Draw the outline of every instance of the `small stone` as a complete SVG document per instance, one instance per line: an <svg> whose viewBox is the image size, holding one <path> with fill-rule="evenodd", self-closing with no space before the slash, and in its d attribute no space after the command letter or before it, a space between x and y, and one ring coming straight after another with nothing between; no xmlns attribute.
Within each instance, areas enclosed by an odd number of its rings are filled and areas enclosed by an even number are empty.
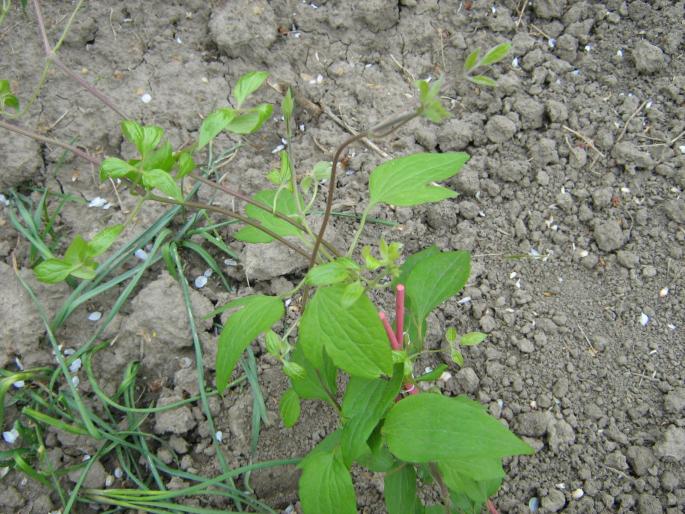
<svg viewBox="0 0 685 514"><path fill-rule="evenodd" d="M553 393L555 397L560 398L564 398L568 392L569 388L569 380L565 377L560 377L556 382L553 387Z"/></svg>
<svg viewBox="0 0 685 514"><path fill-rule="evenodd" d="M19 508L23 506L25 502L24 498L22 496L16 488L10 485L4 484L2 488L2 492L0 495L0 506L7 507L11 508L13 512L19 512ZM10 512L9 510L5 512Z"/></svg>
<svg viewBox="0 0 685 514"><path fill-rule="evenodd" d="M82 485L83 487L96 489L101 488L105 485L107 474L104 467L98 459L92 463L84 481ZM75 483L79 480L83 472L82 467L69 473L69 479Z"/></svg>
<svg viewBox="0 0 685 514"><path fill-rule="evenodd" d="M647 278L652 278L656 276L657 274L657 270L654 266L650 265L647 265L643 267L642 271L642 275Z"/></svg>
<svg viewBox="0 0 685 514"><path fill-rule="evenodd" d="M535 437L539 437L546 434L553 419L552 414L547 411L536 411L519 414L516 419L518 428L517 433L528 436Z"/></svg>
<svg viewBox="0 0 685 514"><path fill-rule="evenodd" d="M664 433L664 439L656 445L655 448L656 454L662 459L667 460L674 459L677 461L681 461L685 460L685 429L672 425Z"/></svg>
<svg viewBox="0 0 685 514"><path fill-rule="evenodd" d="M532 98L526 96L522 96L515 99L512 107L520 114L522 127L528 129L533 129L540 128L543 124L545 105Z"/></svg>
<svg viewBox="0 0 685 514"><path fill-rule="evenodd" d="M624 141L615 145L612 151L612 155L619 163L631 165L632 164L638 167L646 169L654 169L655 163L649 153L641 150L632 142Z"/></svg>
<svg viewBox="0 0 685 514"><path fill-rule="evenodd" d="M673 200L669 200L663 203L662 207L663 207L664 212L669 219L677 223L685 224L685 200L681 199L675 199Z"/></svg>
<svg viewBox="0 0 685 514"><path fill-rule="evenodd" d="M517 345L519 349L522 353L533 353L535 349L533 342L526 338L525 338L518 341Z"/></svg>
<svg viewBox="0 0 685 514"><path fill-rule="evenodd" d="M559 193L556 197L555 202L557 206L561 209L566 212L570 212L574 205L574 201L572 196L568 193Z"/></svg>
<svg viewBox="0 0 685 514"><path fill-rule="evenodd" d="M594 236L598 246L602 251L609 252L619 249L625 244L626 237L618 223L618 222L611 220L610 221L597 223L594 229Z"/></svg>
<svg viewBox="0 0 685 514"><path fill-rule="evenodd" d="M502 143L511 139L516 132L516 125L509 118L499 115L495 115L486 123L485 130L486 134L489 140L494 143Z"/></svg>
<svg viewBox="0 0 685 514"><path fill-rule="evenodd" d="M648 74L652 74L664 68L666 64L666 58L662 50L658 47L644 40L642 40L637 43L632 51L632 56L637 70L641 73Z"/></svg>
<svg viewBox="0 0 685 514"><path fill-rule="evenodd" d="M170 432L174 434L183 434L193 429L197 423L190 408L185 405L175 409L156 413L154 427L155 433L161 434ZM161 396L157 403L157 407L161 407L173 403L181 401L183 398L177 395Z"/></svg>
<svg viewBox="0 0 685 514"><path fill-rule="evenodd" d="M629 269L633 269L638 266L639 262L639 256L632 252L628 251L617 251L617 261L624 267Z"/></svg>
<svg viewBox="0 0 685 514"><path fill-rule="evenodd" d="M608 187L603 187L595 190L592 194L593 205L598 209L602 209L606 208L610 206L613 193L612 189Z"/></svg>
<svg viewBox="0 0 685 514"><path fill-rule="evenodd" d="M566 504L566 500L564 494L560 491L556 489L551 489L547 495L542 498L542 506L546 511L553 512L557 512L561 510Z"/></svg>
<svg viewBox="0 0 685 514"><path fill-rule="evenodd" d="M563 448L574 443L576 438L575 433L570 424L563 420L555 420L550 425L548 429L548 443L550 447L554 452L558 452Z"/></svg>
<svg viewBox="0 0 685 514"><path fill-rule="evenodd" d="M556 147L556 143L553 139L545 138L540 138L528 146L533 160L539 165L543 166L549 164L553 164L559 161L558 155Z"/></svg>
<svg viewBox="0 0 685 514"><path fill-rule="evenodd" d="M663 508L661 502L656 496L645 493L643 493L639 496L638 503L638 514L654 514L663 512Z"/></svg>
<svg viewBox="0 0 685 514"><path fill-rule="evenodd" d="M560 123L565 121L568 117L568 111L566 105L558 101L554 100L550 100L545 103L545 111L550 121Z"/></svg>
<svg viewBox="0 0 685 514"><path fill-rule="evenodd" d="M656 460L651 449L639 446L630 446L626 452L627 460L631 467L638 476L644 476L648 474L648 470L655 464Z"/></svg>
<svg viewBox="0 0 685 514"><path fill-rule="evenodd" d="M470 393L473 393L477 391L480 383L478 377L473 369L469 367L466 367L461 369L456 373L455 378L456 381L463 390Z"/></svg>
<svg viewBox="0 0 685 514"><path fill-rule="evenodd" d="M566 10L566 6L567 0L536 0L532 5L536 15L540 18L545 19L560 18Z"/></svg>

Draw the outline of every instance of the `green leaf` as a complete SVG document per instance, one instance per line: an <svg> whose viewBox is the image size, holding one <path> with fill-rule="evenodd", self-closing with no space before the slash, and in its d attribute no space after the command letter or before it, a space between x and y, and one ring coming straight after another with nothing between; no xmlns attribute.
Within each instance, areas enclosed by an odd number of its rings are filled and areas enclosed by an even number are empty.
<svg viewBox="0 0 685 514"><path fill-rule="evenodd" d="M380 428L378 425L367 441L370 452L361 455L357 458L357 462L371 471L376 472L387 472L394 468L397 462L384 444Z"/></svg>
<svg viewBox="0 0 685 514"><path fill-rule="evenodd" d="M343 428L341 440L341 449L345 464L350 465L361 455L370 452L367 441L385 413L399 394L404 374L402 365L397 365L394 369L392 380L388 381L377 379L367 379L356 377L352 377L347 387L342 409L343 417L348 418Z"/></svg>
<svg viewBox="0 0 685 514"><path fill-rule="evenodd" d="M454 327L448 327L448 328L445 333L445 337L448 343L452 344L456 343L458 337L458 333Z"/></svg>
<svg viewBox="0 0 685 514"><path fill-rule="evenodd" d="M362 295L349 308L344 308L341 303L346 287L342 284L319 289L306 308L300 323L300 334L299 343L302 347L307 358L320 369L323 365L323 349L329 355L335 364L353 376L375 378L383 374L388 375L392 374L392 353L383 327L375 307L366 295Z"/></svg>
<svg viewBox="0 0 685 514"><path fill-rule="evenodd" d="M472 346L477 345L487 338L487 334L479 332L471 332L462 336L459 343L463 346Z"/></svg>
<svg viewBox="0 0 685 514"><path fill-rule="evenodd" d="M272 114L273 107L269 104L261 104L256 107L249 110L242 114L236 116L226 125L225 130L242 135L256 132Z"/></svg>
<svg viewBox="0 0 685 514"><path fill-rule="evenodd" d="M280 414L286 428L290 428L296 423L300 415L300 399L294 389L290 388L282 395L279 405Z"/></svg>
<svg viewBox="0 0 685 514"><path fill-rule="evenodd" d="M453 459L448 462L439 462L438 465L444 481L448 488L460 495L465 495L472 504L476 507L482 506L490 496L494 495L499 487L505 475L501 464L500 459L476 458L468 459ZM478 507L474 512L481 512Z"/></svg>
<svg viewBox="0 0 685 514"><path fill-rule="evenodd" d="M350 472L337 454L321 452L305 460L302 469L302 474L299 481L299 496L304 514L321 514L325 513L348 514L356 514L356 500Z"/></svg>
<svg viewBox="0 0 685 514"><path fill-rule="evenodd" d="M319 181L326 180L330 179L332 168L332 162L328 161L318 161L314 166L312 170L312 175L315 180Z"/></svg>
<svg viewBox="0 0 685 514"><path fill-rule="evenodd" d="M351 271L357 265L350 258L343 257L331 262L324 264L318 265L312 268L307 275L306 280L308 284L315 286L324 286L339 283L347 280L350 276Z"/></svg>
<svg viewBox="0 0 685 514"><path fill-rule="evenodd" d="M141 163L143 171L154 169L161 169L168 173L174 165L173 149L170 143L167 140L159 149L149 151Z"/></svg>
<svg viewBox="0 0 685 514"><path fill-rule="evenodd" d="M294 108L294 101L292 95L291 89L289 87L282 101L281 108L284 118L291 119L293 114Z"/></svg>
<svg viewBox="0 0 685 514"><path fill-rule="evenodd" d="M276 334L273 330L269 330L265 335L265 343L267 351L269 354L277 358L282 357L282 350L281 352L282 342L281 337Z"/></svg>
<svg viewBox="0 0 685 514"><path fill-rule="evenodd" d="M260 222L263 226L284 237L291 236L296 236L302 232L289 223L278 218L269 212L252 205L247 205L245 209L247 216L255 220ZM267 205L273 205L276 199L276 211L290 217L297 217L297 210L294 196L289 190L281 190L276 198L276 191L272 189L259 191L252 198ZM267 243L274 240L270 236L253 227L245 227L234 234L235 238L241 241L256 243Z"/></svg>
<svg viewBox="0 0 685 514"><path fill-rule="evenodd" d="M409 256L400 268L400 274L392 283L393 289L398 284L405 284L408 276L415 267L422 261L440 253L441 253L438 247L433 245Z"/></svg>
<svg viewBox="0 0 685 514"><path fill-rule="evenodd" d="M90 256L93 257L100 255L106 251L115 241L124 229L124 225L122 223L106 228L96 234L88 243L88 247Z"/></svg>
<svg viewBox="0 0 685 514"><path fill-rule="evenodd" d="M470 256L468 252L462 251L439 253L423 259L412 269L405 282L407 301L407 306L416 322L425 320L429 313L447 299L461 290L467 282L470 272Z"/></svg>
<svg viewBox="0 0 685 514"><path fill-rule="evenodd" d="M217 343L218 347L216 359L216 380L217 388L221 394L225 388L239 358L250 343L285 315L283 302L277 297L258 295L252 295L229 302L225 307L230 308L241 307L238 311L230 315L220 335Z"/></svg>
<svg viewBox="0 0 685 514"><path fill-rule="evenodd" d="M479 66L485 66L493 64L500 61L505 58L509 51L511 47L511 43L506 42L498 45L490 49L483 57L479 62Z"/></svg>
<svg viewBox="0 0 685 514"><path fill-rule="evenodd" d="M304 193L308 193L312 185L313 181L312 177L310 176L306 176L300 180L300 188Z"/></svg>
<svg viewBox="0 0 685 514"><path fill-rule="evenodd" d="M93 279L96 274L95 268L96 266L95 262L90 264L82 264L72 271L71 275L78 278L89 280Z"/></svg>
<svg viewBox="0 0 685 514"><path fill-rule="evenodd" d="M231 121L235 118L236 114L234 110L229 108L220 108L207 116L203 121L200 128L197 149L200 150L216 137L220 132L226 128Z"/></svg>
<svg viewBox="0 0 685 514"><path fill-rule="evenodd" d="M467 72L474 68L477 62L480 52L481 48L477 48L469 54L464 63L464 71Z"/></svg>
<svg viewBox="0 0 685 514"><path fill-rule="evenodd" d="M417 382L425 382L438 380L443 373L447 370L448 366L445 364L441 364L433 370L413 379Z"/></svg>
<svg viewBox="0 0 685 514"><path fill-rule="evenodd" d="M392 470L385 474L384 481L384 498L388 514L415 514L420 501L416 495L416 473L413 465L407 463L403 463L399 468Z"/></svg>
<svg viewBox="0 0 685 514"><path fill-rule="evenodd" d="M160 142L164 132L162 128L157 126L144 126L142 129L142 141L141 141L135 145L144 159L150 151L155 149Z"/></svg>
<svg viewBox="0 0 685 514"><path fill-rule="evenodd" d="M487 415L479 405L463 397L451 398L432 393L425 393L406 397L392 407L387 416L382 430L390 450L399 459L417 463L440 461L447 462L451 459L474 458L499 458L522 454L533 454L534 450L517 438L497 420Z"/></svg>
<svg viewBox="0 0 685 514"><path fill-rule="evenodd" d="M65 252L64 261L73 264L82 264L87 260L91 253L88 243L79 235L76 235Z"/></svg>
<svg viewBox="0 0 685 514"><path fill-rule="evenodd" d="M281 175L279 170L273 169L266 176L267 180L273 184L277 186L281 185L282 181L281 179Z"/></svg>
<svg viewBox="0 0 685 514"><path fill-rule="evenodd" d="M236 101L238 109L242 105L247 98L260 87L269 75L269 72L259 71L253 71L245 74L239 78L232 92L233 97Z"/></svg>
<svg viewBox="0 0 685 514"><path fill-rule="evenodd" d="M181 152L177 155L177 164L178 170L176 174L176 179L178 180L188 175L195 169L196 165L193 159L191 154L185 151Z"/></svg>
<svg viewBox="0 0 685 514"><path fill-rule="evenodd" d="M111 157L105 159L101 164L99 173L101 182L109 178L122 178L127 177L127 178L138 173L137 169L126 161L118 158Z"/></svg>
<svg viewBox="0 0 685 514"><path fill-rule="evenodd" d="M497 83L494 79L483 75L475 75L477 76L468 77L468 81L469 80L474 83L482 86L491 87L495 87Z"/></svg>
<svg viewBox="0 0 685 514"><path fill-rule="evenodd" d="M456 349L452 349L451 353L451 357L452 361L460 367L463 367L464 363L464 359L463 355L460 350L455 348Z"/></svg>
<svg viewBox="0 0 685 514"><path fill-rule="evenodd" d="M143 184L147 189L151 189L155 188L162 192L168 196L180 201L183 201L183 196L180 188L176 183L174 178L167 172L161 169L153 169L149 170L145 170L142 175L142 180Z"/></svg>
<svg viewBox="0 0 685 514"><path fill-rule="evenodd" d="M66 279L80 264L67 262L63 260L53 258L43 261L34 268L34 272L38 280L45 283L53 284L58 283Z"/></svg>
<svg viewBox="0 0 685 514"><path fill-rule="evenodd" d="M422 112L422 115L434 123L441 123L442 121L450 116L449 112L443 107L439 100L435 99L437 100L432 101L426 105Z"/></svg>
<svg viewBox="0 0 685 514"><path fill-rule="evenodd" d="M341 299L341 303L342 307L346 309L351 307L364 293L364 287L361 282L358 280L354 282L347 285L344 290Z"/></svg>
<svg viewBox="0 0 685 514"><path fill-rule="evenodd" d="M0 96L0 110L4 110L4 107L8 107L12 108L17 111L19 111L20 106L18 98L14 95L9 94L9 95Z"/></svg>
<svg viewBox="0 0 685 514"><path fill-rule="evenodd" d="M323 366L318 369L314 367L310 361L306 358L302 349L301 345L296 345L290 362L296 363L303 368L305 372L303 377L290 376L291 384L300 397L304 399L319 399L330 402L330 398L327 393L324 387L328 389L334 396L337 390L336 378L337 376L337 370L328 356L324 352L323 359Z"/></svg>
<svg viewBox="0 0 685 514"><path fill-rule="evenodd" d="M290 361L283 361L283 370L285 375L294 380L301 379L305 378L306 372L304 368L298 364L294 362Z"/></svg>
<svg viewBox="0 0 685 514"><path fill-rule="evenodd" d="M120 125L122 133L125 139L136 146L140 152L143 142L143 130L142 126L138 123L132 120L123 120Z"/></svg>
<svg viewBox="0 0 685 514"><path fill-rule="evenodd" d="M411 206L430 202L434 202L457 196L457 193L445 187L433 184L434 181L446 180L457 173L470 157L466 154L461 152L449 152L439 154L419 153L385 162L376 168L371 174L369 182L370 196L370 201L372 205L383 203L399 206Z"/></svg>

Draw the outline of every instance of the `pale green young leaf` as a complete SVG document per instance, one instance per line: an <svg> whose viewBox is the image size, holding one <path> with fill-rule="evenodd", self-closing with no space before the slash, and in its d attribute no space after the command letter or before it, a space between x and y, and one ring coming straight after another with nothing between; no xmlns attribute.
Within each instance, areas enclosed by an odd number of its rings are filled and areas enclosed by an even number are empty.
<svg viewBox="0 0 685 514"><path fill-rule="evenodd" d="M487 334L479 332L470 332L463 335L460 341L460 345L465 346L474 346L479 344L487 338Z"/></svg>
<svg viewBox="0 0 685 514"><path fill-rule="evenodd" d="M269 212L252 205L247 205L245 211L248 216L279 235L284 237L291 236L296 236L302 232L286 221L280 219ZM272 189L259 191L252 198L264 204L274 206L274 199L276 203L276 211L290 217L297 217L297 209L294 196L289 190L281 190L276 197L276 191ZM274 239L253 227L245 227L234 234L235 238L241 241L256 243L268 243Z"/></svg>
<svg viewBox="0 0 685 514"><path fill-rule="evenodd" d="M293 114L294 108L294 102L291 90L289 87L284 97L281 105L281 109L283 116L287 119L291 119Z"/></svg>
<svg viewBox="0 0 685 514"><path fill-rule="evenodd" d="M447 364L441 364L434 369L415 378L415 382L428 382L438 380L441 376L448 368Z"/></svg>
<svg viewBox="0 0 685 514"><path fill-rule="evenodd" d="M145 170L142 175L142 182L146 189L157 189L168 196L180 201L183 201L183 196L180 188L173 177L167 172L161 169L153 169L149 170Z"/></svg>
<svg viewBox="0 0 685 514"><path fill-rule="evenodd" d="M372 271L379 268L384 264L380 260L373 256L371 252L371 246L365 245L362 249L361 253L366 269Z"/></svg>
<svg viewBox="0 0 685 514"><path fill-rule="evenodd" d="M505 58L509 51L511 47L511 43L506 42L498 45L490 49L482 58L479 62L479 66L485 66L493 64L498 62Z"/></svg>
<svg viewBox="0 0 685 514"><path fill-rule="evenodd" d="M126 161L118 158L110 157L102 161L99 172L101 182L109 178L123 178L137 173L137 169Z"/></svg>
<svg viewBox="0 0 685 514"><path fill-rule="evenodd" d="M347 287L342 284L319 289L309 303L301 319L299 343L302 347L307 358L317 367L323 367L323 354L324 348L335 364L353 376L375 378L383 374L388 375L392 374L392 353L376 308L364 293L348 308L342 307L342 298Z"/></svg>
<svg viewBox="0 0 685 514"><path fill-rule="evenodd" d="M416 494L416 473L413 465L407 463L400 466L386 473L384 479L384 499L388 514L416 514L418 505L420 501Z"/></svg>
<svg viewBox="0 0 685 514"><path fill-rule="evenodd" d="M282 396L279 405L279 411L285 427L290 428L296 423L300 415L300 399L296 392L290 387Z"/></svg>
<svg viewBox="0 0 685 514"><path fill-rule="evenodd" d="M85 241L82 236L77 234L73 239L65 252L64 261L73 264L83 264L87 260L91 253L88 242Z"/></svg>
<svg viewBox="0 0 685 514"><path fill-rule="evenodd" d="M116 240L123 230L124 228L124 224L118 224L116 225L110 226L97 233L88 243L88 247L90 256L93 257L100 255L106 251Z"/></svg>
<svg viewBox="0 0 685 514"><path fill-rule="evenodd" d="M219 392L223 392L234 369L240 357L249 344L263 332L267 330L285 314L283 302L277 297L254 295L229 302L224 308L240 308L239 310L231 314L224 326L217 343L216 370L216 385Z"/></svg>
<svg viewBox="0 0 685 514"><path fill-rule="evenodd" d="M420 463L442 461L447 462L451 459L474 458L499 458L516 455L529 455L535 451L515 436L496 419L486 414L481 406L463 397L450 398L433 393L406 396L392 407L386 417L382 431L385 436L390 451L401 460Z"/></svg>
<svg viewBox="0 0 685 514"><path fill-rule="evenodd" d="M313 166L312 174L315 180L319 181L326 180L330 179L332 167L332 162L328 161L319 161Z"/></svg>
<svg viewBox="0 0 685 514"><path fill-rule="evenodd" d="M207 116L202 122L199 133L197 149L200 150L205 146L227 127L231 121L235 118L236 114L234 110L229 108L220 108Z"/></svg>
<svg viewBox="0 0 685 514"><path fill-rule="evenodd" d="M306 377L306 372L304 368L298 364L292 361L283 361L283 370L285 375L294 380L303 379Z"/></svg>
<svg viewBox="0 0 685 514"><path fill-rule="evenodd" d="M193 159L191 153L184 151L177 154L177 164L178 170L176 173L176 180L180 179L188 175L195 169L196 165Z"/></svg>
<svg viewBox="0 0 685 514"><path fill-rule="evenodd" d="M245 74L239 78L232 92L233 97L235 100L239 109L246 99L260 87L269 75L269 72L259 71L253 71Z"/></svg>
<svg viewBox="0 0 685 514"><path fill-rule="evenodd" d="M463 367L464 363L464 359L463 355L459 349L453 348L451 351L451 358L454 363L460 367Z"/></svg>
<svg viewBox="0 0 685 514"><path fill-rule="evenodd" d="M350 273L352 269L349 264L351 262L355 264L350 258L343 257L331 262L315 266L308 273L306 279L308 284L315 286L322 286L331 285L345 281L350 277Z"/></svg>
<svg viewBox="0 0 685 514"><path fill-rule="evenodd" d="M468 72L474 68L478 60L480 53L481 48L477 48L469 54L464 63L464 72Z"/></svg>
<svg viewBox="0 0 685 514"><path fill-rule="evenodd" d="M468 160L470 156L461 152L448 152L439 154L419 153L385 162L376 168L371 174L369 183L371 205L382 203L399 206L412 206L430 202L434 202L457 196L456 192L433 182L445 180L455 175Z"/></svg>
<svg viewBox="0 0 685 514"><path fill-rule="evenodd" d="M58 283L65 280L70 275L72 271L79 267L79 263L72 263L62 260L53 258L43 261L34 268L34 272L37 279L42 282L52 284Z"/></svg>
<svg viewBox="0 0 685 514"><path fill-rule="evenodd" d="M301 189L303 193L308 193L312 186L313 182L313 180L311 176L305 176L300 182L300 189Z"/></svg>
<svg viewBox="0 0 685 514"><path fill-rule="evenodd" d="M142 140L136 146L142 157L145 158L151 151L155 149L160 142L164 132L162 128L157 126L142 126Z"/></svg>
<svg viewBox="0 0 685 514"><path fill-rule="evenodd" d="M453 327L448 327L445 333L445 337L447 341L451 344L452 344L456 343L458 335L457 330Z"/></svg>
<svg viewBox="0 0 685 514"><path fill-rule="evenodd" d="M469 76L467 79L476 84L487 87L495 87L497 84L495 80L489 77L482 75L478 75L474 76Z"/></svg>
<svg viewBox="0 0 685 514"><path fill-rule="evenodd" d="M265 343L267 352L274 357L279 358L282 356L281 351L281 338L272 330L266 331L265 339Z"/></svg>
<svg viewBox="0 0 685 514"><path fill-rule="evenodd" d="M341 306L346 309L351 307L364 293L365 290L363 284L358 280L345 286L341 299Z"/></svg>
<svg viewBox="0 0 685 514"><path fill-rule="evenodd" d="M430 101L422 110L422 115L434 123L440 123L444 120L450 116L449 112L444 108L438 99Z"/></svg>
<svg viewBox="0 0 685 514"><path fill-rule="evenodd" d="M175 162L173 154L173 149L171 145L167 140L160 147L149 151L141 162L143 171L153 169L160 169L168 173L172 168Z"/></svg>
<svg viewBox="0 0 685 514"><path fill-rule="evenodd" d="M301 464L302 472L299 482L299 496L304 514L321 514L325 513L346 514L357 514L355 492L350 473L337 453L329 452L319 452L310 456Z"/></svg>
<svg viewBox="0 0 685 514"><path fill-rule="evenodd" d="M268 181L277 186L281 185L282 182L281 177L280 171L275 169L272 169L271 171L267 173L266 177Z"/></svg>
<svg viewBox="0 0 685 514"><path fill-rule="evenodd" d="M143 142L143 127L138 123L132 120L123 120L120 125L122 134L126 140L135 145L140 153Z"/></svg>
<svg viewBox="0 0 685 514"><path fill-rule="evenodd" d="M96 274L96 269L97 263L91 263L89 264L83 264L79 266L71 272L72 276L83 279L88 280L95 278Z"/></svg>
<svg viewBox="0 0 685 514"><path fill-rule="evenodd" d="M269 104L260 104L260 105L234 117L225 127L227 131L243 135L253 133L260 129L266 120L268 120L272 113L273 107Z"/></svg>

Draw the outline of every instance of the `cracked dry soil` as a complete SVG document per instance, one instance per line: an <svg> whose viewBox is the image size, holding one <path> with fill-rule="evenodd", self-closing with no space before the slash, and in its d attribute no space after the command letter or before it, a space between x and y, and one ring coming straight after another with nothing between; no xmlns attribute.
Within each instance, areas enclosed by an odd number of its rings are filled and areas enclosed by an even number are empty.
<svg viewBox="0 0 685 514"><path fill-rule="evenodd" d="M391 157L418 151L467 151L473 158L450 185L461 193L458 198L427 207L378 210L372 214L400 222L393 228L373 224L362 240L371 244L381 236L404 243L407 254L434 243L443 249L468 249L473 253L474 273L466 290L434 315L428 346L439 350L445 326L489 332L486 344L465 351L466 366L438 385L450 394L468 393L537 449L536 455L507 462L508 476L495 501L500 512L602 512L677 513L685 511L685 392L684 375L685 125L684 2L667 1L476 0L472 1L403 0L335 1L266 0L139 2L86 2L60 52L66 64L109 95L135 120L164 127L175 148L195 137L203 115L224 104L237 77L250 70L269 70L271 83L293 84L299 100L298 131L291 150L302 169L327 158L348 132L334 121L331 113L351 127L365 127L416 102L412 80L446 74L444 97L453 118L438 127L417 121L377 145ZM196 392L192 350L179 287L158 265L102 336L119 338L95 363L101 384L115 384L129 359L143 358L143 381L162 387L152 398L163 404ZM85 203L68 203L57 224L66 241L77 233L89 237L105 225L123 221L136 200L123 188L120 205L109 184L99 184L91 166L54 148L2 132L0 191L46 187L84 198ZM117 117L53 69L43 93L21 123L103 155L130 155L132 149L121 140ZM6 207L0 206L0 315L0 361L11 369L17 356L27 367L52 362L37 313L9 267L12 252L26 265L27 245L11 227ZM324 407L306 401L300 423L288 431L277 420L278 399L286 384L277 365L254 344L272 425L262 431L258 460L303 455L333 427L334 417ZM15 8L0 28L0 74L25 101L36 83L44 60L33 15ZM211 476L216 470L206 424L199 408L185 407L172 416L158 416L150 426L181 456L183 466ZM244 267L232 270L238 295L248 288L265 293L283 292L297 279L298 265L270 250L246 248L225 239L245 256ZM226 182L252 193L262 186L284 128L278 111L263 131L251 137L226 170ZM252 400L247 387L211 400L230 464L248 462ZM361 212L368 174L384 157L363 146L356 146L339 181L336 209ZM479 89L458 79L467 51L509 40L514 44L509 58L495 69L496 90ZM43 514L58 505L48 491L12 472L2 480L0 511ZM296 475L291 467L252 475L257 496L279 509L296 502ZM107 294L76 310L58 336L65 345L78 348L98 325L87 314L109 309L114 297ZM89 443L54 431L45 440L51 460L64 466L81 459ZM380 476L355 470L360 512L384 513ZM214 276L204 288L193 291L193 304L200 316L228 297ZM55 41L71 4L44 1L49 34ZM38 287L40 299L52 313L68 295L67 287ZM123 237L130 238L165 209L149 204ZM213 368L216 337L209 331L202 333L207 369ZM94 466L88 484L98 488L113 470ZM333 224L338 237L349 238L354 227L341 217ZM280 94L266 86L257 96L279 106ZM111 203L109 210L87 206L97 196ZM205 271L200 262L190 261L190 279ZM439 353L419 364L437 366ZM273 265L260 265L267 251ZM217 196L215 203L229 205L231 200ZM216 144L229 147L228 136Z"/></svg>

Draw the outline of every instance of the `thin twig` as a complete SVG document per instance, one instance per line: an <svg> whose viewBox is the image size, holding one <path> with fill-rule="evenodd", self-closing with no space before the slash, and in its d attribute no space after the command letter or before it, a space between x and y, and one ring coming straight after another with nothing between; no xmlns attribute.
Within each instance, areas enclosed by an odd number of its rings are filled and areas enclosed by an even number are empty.
<svg viewBox="0 0 685 514"><path fill-rule="evenodd" d="M616 140L616 145L621 141L625 134L629 124L632 119L647 105L648 101L643 101L641 105L629 116L624 125L622 130Z"/></svg>
<svg viewBox="0 0 685 514"><path fill-rule="evenodd" d="M563 124L563 128L568 131L575 135L581 139L593 150L600 156L605 159L605 154L600 151L595 145L593 141L583 134Z"/></svg>
<svg viewBox="0 0 685 514"><path fill-rule="evenodd" d="M523 16L527 7L529 0L524 0L523 5L519 11L519 15L516 24L517 28L521 24Z"/></svg>

